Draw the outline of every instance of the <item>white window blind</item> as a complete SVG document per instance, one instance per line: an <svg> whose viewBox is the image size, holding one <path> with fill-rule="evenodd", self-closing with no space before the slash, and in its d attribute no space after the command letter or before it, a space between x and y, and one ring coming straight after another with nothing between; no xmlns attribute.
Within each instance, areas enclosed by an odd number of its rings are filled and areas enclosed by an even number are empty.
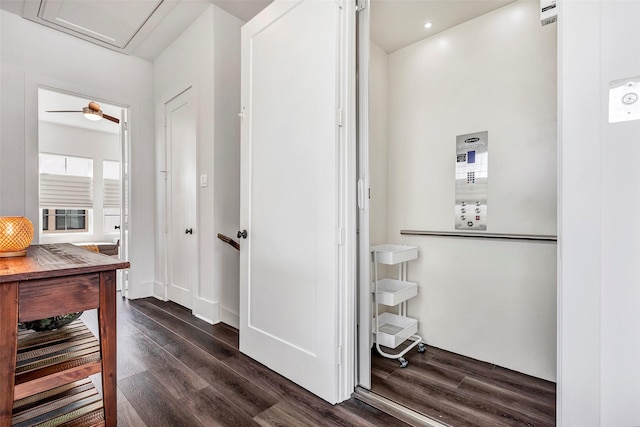
<svg viewBox="0 0 640 427"><path fill-rule="evenodd" d="M103 182L104 186L103 193L103 208L120 208L120 181L115 179L104 179Z"/></svg>
<svg viewBox="0 0 640 427"><path fill-rule="evenodd" d="M45 208L82 208L89 209L93 208L93 201L92 178L90 177L40 173L40 207Z"/></svg>

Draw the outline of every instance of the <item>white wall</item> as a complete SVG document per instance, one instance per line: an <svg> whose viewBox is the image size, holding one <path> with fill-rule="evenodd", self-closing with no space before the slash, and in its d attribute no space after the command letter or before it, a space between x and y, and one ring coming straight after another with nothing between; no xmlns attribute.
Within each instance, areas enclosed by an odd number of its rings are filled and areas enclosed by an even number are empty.
<svg viewBox="0 0 640 427"><path fill-rule="evenodd" d="M205 243L209 246L214 245L214 276L213 283L219 288L220 320L232 326L239 327L239 252L216 237L218 232L238 240L235 233L239 230L240 210L240 122L238 114L240 110L241 68L240 60L241 42L240 38L242 21L216 7L214 11L214 138L215 149L214 162L214 190L215 196L214 207L215 227L214 234Z"/></svg>
<svg viewBox="0 0 640 427"><path fill-rule="evenodd" d="M372 171L370 178L371 195L370 202L370 242L371 246L387 243L387 214L388 196L387 185L388 175L387 171L388 145L388 54L372 41L370 45L369 86L369 170Z"/></svg>
<svg viewBox="0 0 640 427"><path fill-rule="evenodd" d="M91 231L82 233L62 233L41 234L39 243L80 242L106 242L115 241L120 237L118 230L103 230L103 161L107 160L119 162L121 149L120 144L120 138L118 134L103 132L40 121L39 126L39 149L41 153L68 155L93 159L93 194L94 206L91 217ZM38 224L34 222L34 227L38 228Z"/></svg>
<svg viewBox="0 0 640 427"><path fill-rule="evenodd" d="M638 283L637 265L640 254L640 225L630 213L640 209L640 200L637 196L640 180L636 173L640 150L640 121L608 124L608 89L610 81L640 75L640 27L636 24L640 18L640 3L623 1L588 1L561 1L559 35L560 61L560 153L562 161L560 171L560 245L559 298L561 302L559 324L559 365L558 418L560 426L594 425L607 426L640 426L640 287Z"/></svg>
<svg viewBox="0 0 640 427"><path fill-rule="evenodd" d="M419 319L420 332L428 344L549 380L556 379L556 243L528 243L499 240L492 241L464 238L418 237L400 236L400 230L454 231L454 180L456 135L488 130L489 137L488 232L555 235L556 228L556 25L541 27L537 1L520 1L438 34L389 55L388 204L388 242L417 245L421 258L409 265L409 279L419 283L419 296L409 303L409 314Z"/></svg>
<svg viewBox="0 0 640 427"><path fill-rule="evenodd" d="M148 160L154 158L152 98L152 63L117 53L24 19L19 16L0 10L0 65L0 215L27 215L33 222L37 222L38 208L38 134L37 89L39 84L117 105L129 107L131 136L131 188L129 260L132 266L129 277L129 290L132 297L150 295L154 268L154 213L148 206L154 206L154 176L153 163Z"/></svg>
<svg viewBox="0 0 640 427"><path fill-rule="evenodd" d="M154 61L154 84L156 123L157 213L156 220L163 225L166 210L164 177L160 171L165 170L164 119L164 104L189 87L193 87L197 109L197 176L208 174L208 187L198 188L198 226L196 230L199 244L197 296L193 306L193 313L211 322L218 322L224 309L225 320L237 327L238 299L238 255L235 249L217 240L218 232L234 237L239 219L239 110L240 47L239 40L241 21L213 4L177 39ZM164 256L165 238L164 226L158 228L156 238L159 243L156 248L156 297L165 298L166 285Z"/></svg>

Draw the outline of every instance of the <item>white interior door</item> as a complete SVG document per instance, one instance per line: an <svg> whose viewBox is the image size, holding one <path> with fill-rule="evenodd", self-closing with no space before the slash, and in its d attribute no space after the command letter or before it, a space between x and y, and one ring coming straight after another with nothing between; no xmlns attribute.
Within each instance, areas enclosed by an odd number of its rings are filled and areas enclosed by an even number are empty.
<svg viewBox="0 0 640 427"><path fill-rule="evenodd" d="M196 213L196 124L194 103L192 97L192 89L188 89L165 104L166 135L168 171L167 175L168 203L167 258L168 276L167 295L168 299L188 308L192 308L192 297L198 270L197 264Z"/></svg>
<svg viewBox="0 0 640 427"><path fill-rule="evenodd" d="M339 210L340 159L339 92L339 31L342 8L335 1L276 1L242 28L242 94L241 227L247 231L247 238L241 242L240 269L240 350L246 354L330 402L338 402L339 376L341 350L339 343L339 257L342 232Z"/></svg>

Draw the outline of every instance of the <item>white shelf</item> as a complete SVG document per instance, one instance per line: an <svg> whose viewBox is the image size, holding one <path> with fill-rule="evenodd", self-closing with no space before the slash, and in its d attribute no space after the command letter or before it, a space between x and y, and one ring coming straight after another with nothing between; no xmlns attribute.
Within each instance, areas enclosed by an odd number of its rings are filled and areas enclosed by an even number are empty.
<svg viewBox="0 0 640 427"><path fill-rule="evenodd" d="M374 261L381 264L392 265L412 260L417 259L418 255L418 248L414 246L401 245L385 244L381 245L373 246L369 249L375 254Z"/></svg>
<svg viewBox="0 0 640 427"><path fill-rule="evenodd" d="M417 283L391 279L382 279L377 281L377 289L376 302L388 306L394 306L416 296L418 291ZM375 282L372 291L375 292Z"/></svg>
<svg viewBox="0 0 640 427"><path fill-rule="evenodd" d="M401 316L391 313L383 313L379 315L379 321L377 325L378 334L375 334L376 328L376 318L373 318L372 330L374 331L374 336L377 343L383 346L391 348L395 348L403 342L408 339L417 332L417 320L407 317Z"/></svg>

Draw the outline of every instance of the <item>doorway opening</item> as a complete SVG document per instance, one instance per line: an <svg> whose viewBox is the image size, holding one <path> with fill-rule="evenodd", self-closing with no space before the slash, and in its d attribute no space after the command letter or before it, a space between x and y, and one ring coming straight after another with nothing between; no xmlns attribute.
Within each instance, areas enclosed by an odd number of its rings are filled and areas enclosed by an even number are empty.
<svg viewBox="0 0 640 427"><path fill-rule="evenodd" d="M39 87L38 92L38 174L39 184L38 205L39 211L36 235L38 243L71 243L96 252L126 260L128 252L127 226L128 222L128 155L127 109L104 101L99 104L95 100L83 95L72 94L49 88ZM128 289L128 270L120 270L117 277L117 287L125 297Z"/></svg>
<svg viewBox="0 0 640 427"><path fill-rule="evenodd" d="M556 98L556 24L542 25L537 4L523 1L494 2L489 9L474 10L474 6L487 7L490 2L457 2L439 10L433 1L399 2L378 0L369 2L359 11L359 186L369 190L369 199L360 205L359 353L358 382L368 397L381 396L434 421L454 425L555 425L556 333ZM486 132L489 141L488 196L481 209L486 230L458 230L455 225L461 213L456 205L457 136ZM379 293L372 292L372 246L387 244L416 247L417 257L407 262L404 280L418 285L400 314L394 304L382 304ZM403 356L409 364L404 368L398 359L384 357L376 350L375 339L391 343L383 353L395 355L412 342L375 335L375 302L381 313L399 314L417 322L417 331L428 347L424 354L415 349ZM381 278L396 278L395 266L384 265L377 271ZM536 185L524 185L517 179L523 172L534 179ZM464 157L466 164L478 156Z"/></svg>

